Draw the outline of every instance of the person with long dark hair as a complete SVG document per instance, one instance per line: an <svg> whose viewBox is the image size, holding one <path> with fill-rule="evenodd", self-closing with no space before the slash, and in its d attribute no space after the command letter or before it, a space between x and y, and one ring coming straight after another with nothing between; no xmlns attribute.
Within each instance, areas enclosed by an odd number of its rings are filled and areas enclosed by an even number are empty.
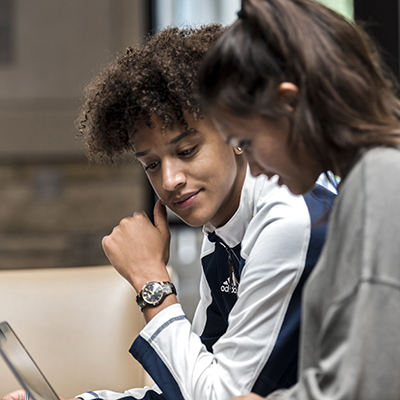
<svg viewBox="0 0 400 400"><path fill-rule="evenodd" d="M243 0L238 20L221 37L206 56L199 75L201 92L208 111L226 142L243 148L247 155L253 175L279 176L279 184L286 185L294 194L305 194L311 189L320 173L340 175L339 193L331 215L327 239L321 256L304 289L298 383L289 389L273 392L267 399L386 399L400 399L400 247L398 238L400 233L400 104L396 95L397 83L383 63L375 46L363 29L321 4L308 0ZM250 394L240 399L259 399L258 395Z"/></svg>

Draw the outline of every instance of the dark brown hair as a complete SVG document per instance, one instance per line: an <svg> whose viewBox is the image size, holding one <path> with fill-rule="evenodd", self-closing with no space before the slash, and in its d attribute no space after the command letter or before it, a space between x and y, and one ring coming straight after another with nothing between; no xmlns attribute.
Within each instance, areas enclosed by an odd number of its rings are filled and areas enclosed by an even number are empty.
<svg viewBox="0 0 400 400"><path fill-rule="evenodd" d="M394 146L399 144L399 127L400 104L395 94L394 81L387 69L382 63L377 50L364 30L335 12L318 3L308 0L243 0L240 18L225 32L208 53L199 74L201 93L207 107L218 106L243 116L256 114L272 120L286 115L290 118L292 125L290 144L295 156L298 141L302 141L308 148L312 156L316 158L325 172L329 170L337 171L340 160L348 160L362 148L380 145ZM295 111L292 116L277 97L277 89L282 82L291 82L300 89Z"/></svg>
<svg viewBox="0 0 400 400"><path fill-rule="evenodd" d="M223 31L222 25L214 24L196 29L181 29L170 27L153 36L147 36L143 45L128 48L124 54L117 57L110 67L104 69L86 88L86 100L81 110L78 120L78 127L85 140L89 159L102 162L109 161L113 162L125 154L132 151L134 135L142 124L152 128L151 116L158 115L165 129L177 123L187 126L184 116L184 111L189 113L196 121L202 114L199 96L197 77L198 68L207 50Z"/></svg>

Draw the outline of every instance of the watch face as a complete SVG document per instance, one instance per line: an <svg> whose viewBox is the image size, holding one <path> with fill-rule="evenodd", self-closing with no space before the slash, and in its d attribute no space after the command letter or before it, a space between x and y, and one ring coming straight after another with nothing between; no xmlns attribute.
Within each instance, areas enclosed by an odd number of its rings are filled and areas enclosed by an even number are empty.
<svg viewBox="0 0 400 400"><path fill-rule="evenodd" d="M142 295L143 300L148 304L152 305L156 305L162 300L163 294L163 289L159 282L151 282L147 284L143 290Z"/></svg>

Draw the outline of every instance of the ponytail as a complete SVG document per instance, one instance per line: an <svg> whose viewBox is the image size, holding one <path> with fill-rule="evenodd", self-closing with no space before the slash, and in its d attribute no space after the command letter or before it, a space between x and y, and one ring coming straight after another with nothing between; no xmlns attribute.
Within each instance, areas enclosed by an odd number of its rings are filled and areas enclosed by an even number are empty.
<svg viewBox="0 0 400 400"><path fill-rule="evenodd" d="M312 155L316 157L325 171L332 169L339 154L356 152L358 148L379 145L398 145L400 104L395 94L395 81L382 62L376 49L368 35L359 27L325 6L310 0L243 0L241 16L217 42L207 54L200 72L200 87L207 107L217 105L242 116L256 114L272 120L286 115L292 122L291 142L294 153L300 140L306 145ZM290 114L277 97L279 85L283 82L291 82L299 88L299 96L294 113Z"/></svg>

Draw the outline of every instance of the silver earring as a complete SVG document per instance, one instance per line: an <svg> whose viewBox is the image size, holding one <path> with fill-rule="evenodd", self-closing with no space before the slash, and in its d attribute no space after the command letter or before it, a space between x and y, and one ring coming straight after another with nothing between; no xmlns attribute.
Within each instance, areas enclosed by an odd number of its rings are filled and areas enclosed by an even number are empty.
<svg viewBox="0 0 400 400"><path fill-rule="evenodd" d="M242 148L239 146L236 147L238 151L242 151Z"/></svg>

